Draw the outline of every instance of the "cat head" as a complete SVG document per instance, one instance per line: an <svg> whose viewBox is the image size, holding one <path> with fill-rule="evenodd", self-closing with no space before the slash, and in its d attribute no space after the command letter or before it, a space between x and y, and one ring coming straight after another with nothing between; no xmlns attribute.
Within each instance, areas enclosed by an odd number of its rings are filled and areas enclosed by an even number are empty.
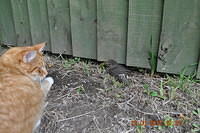
<svg viewBox="0 0 200 133"><path fill-rule="evenodd" d="M47 43L42 43L31 46L19 47L15 47L11 48L2 55L2 58L5 66L11 70L17 71L27 75L33 79L34 80L40 80L44 78L48 74L46 69L45 66L45 62L43 58L42 52L46 44Z"/></svg>

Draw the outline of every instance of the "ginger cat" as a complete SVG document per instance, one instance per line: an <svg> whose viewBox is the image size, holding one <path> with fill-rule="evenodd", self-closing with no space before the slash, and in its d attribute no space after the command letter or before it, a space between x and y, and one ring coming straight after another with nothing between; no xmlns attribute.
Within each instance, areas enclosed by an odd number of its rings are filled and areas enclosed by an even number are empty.
<svg viewBox="0 0 200 133"><path fill-rule="evenodd" d="M47 72L45 67L45 63L42 55L42 51L45 46L45 43L41 43L33 46L21 47L15 47L10 49L3 54L0 58L0 133L30 133L34 132L35 128L39 125L44 101L44 99L53 83L53 79L50 77L46 78Z"/></svg>

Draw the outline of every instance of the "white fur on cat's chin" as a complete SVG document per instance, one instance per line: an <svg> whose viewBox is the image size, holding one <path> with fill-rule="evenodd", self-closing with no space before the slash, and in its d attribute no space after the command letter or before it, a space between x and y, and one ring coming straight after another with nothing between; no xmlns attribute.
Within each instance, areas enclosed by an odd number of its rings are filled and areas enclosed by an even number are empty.
<svg viewBox="0 0 200 133"><path fill-rule="evenodd" d="M36 129L40 126L41 122L41 119L39 119L36 123L33 129L33 132L37 130Z"/></svg>
<svg viewBox="0 0 200 133"><path fill-rule="evenodd" d="M52 77L48 77L43 80L47 80L51 85L55 82L54 81Z"/></svg>
<svg viewBox="0 0 200 133"><path fill-rule="evenodd" d="M40 82L45 79L45 77L37 76L33 75L35 76L30 76L32 80Z"/></svg>

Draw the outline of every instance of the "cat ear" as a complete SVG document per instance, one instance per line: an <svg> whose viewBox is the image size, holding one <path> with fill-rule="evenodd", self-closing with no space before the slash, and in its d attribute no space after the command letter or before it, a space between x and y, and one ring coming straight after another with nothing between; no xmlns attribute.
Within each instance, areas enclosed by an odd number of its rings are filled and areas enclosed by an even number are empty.
<svg viewBox="0 0 200 133"><path fill-rule="evenodd" d="M28 53L27 51L23 57L23 61L26 63L29 63L36 57L37 53L37 51L28 51Z"/></svg>
<svg viewBox="0 0 200 133"><path fill-rule="evenodd" d="M46 47L46 42L45 42L38 44L34 45L34 46L36 49L37 50L42 53L44 49L45 45Z"/></svg>

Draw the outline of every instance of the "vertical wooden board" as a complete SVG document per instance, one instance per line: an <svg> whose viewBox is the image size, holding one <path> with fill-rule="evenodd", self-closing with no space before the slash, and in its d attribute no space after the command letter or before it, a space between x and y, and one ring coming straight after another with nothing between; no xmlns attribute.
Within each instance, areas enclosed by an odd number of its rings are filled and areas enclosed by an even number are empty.
<svg viewBox="0 0 200 133"><path fill-rule="evenodd" d="M3 53L3 49L0 45L0 57Z"/></svg>
<svg viewBox="0 0 200 133"><path fill-rule="evenodd" d="M15 29L16 33L17 41L18 46L31 45L32 45L31 37L30 26L28 13L27 0L11 0L13 14Z"/></svg>
<svg viewBox="0 0 200 133"><path fill-rule="evenodd" d="M153 53L156 57L157 55L159 40L160 28L163 6L163 1L159 0L147 0L149 1L143 0L129 0L129 10L128 27L128 31L127 52L127 65L132 66L134 66L146 68L150 68L150 63L149 61L150 57L149 53Z"/></svg>
<svg viewBox="0 0 200 133"><path fill-rule="evenodd" d="M50 32L52 52L57 53L59 53L72 54L71 37L70 18L69 0L47 0L48 10L49 22L50 28Z"/></svg>
<svg viewBox="0 0 200 133"><path fill-rule="evenodd" d="M30 27L32 40L33 44L35 44L43 42L47 42L47 49L45 50L50 50L50 35L48 19L47 6L47 1L45 0L28 0L28 7L30 23Z"/></svg>
<svg viewBox="0 0 200 133"><path fill-rule="evenodd" d="M180 73L185 66L187 71L186 75L187 74L189 74L193 72L197 67L198 66L193 64L198 64L198 60L200 45L200 25L199 21L200 15L199 8L200 10L200 1L198 0L183 1L177 0L166 0L164 5L163 24L162 28L160 46L159 50L158 69L159 72L176 73ZM189 67L187 66L192 66L191 65L194 67Z"/></svg>
<svg viewBox="0 0 200 133"><path fill-rule="evenodd" d="M0 57L3 53L3 48L0 43Z"/></svg>
<svg viewBox="0 0 200 133"><path fill-rule="evenodd" d="M1 47L1 44L0 47L0 57L5 51L6 53L7 48Z"/></svg>
<svg viewBox="0 0 200 133"><path fill-rule="evenodd" d="M97 49L96 42L97 44L97 29L96 25L97 21L96 6L96 0L70 0L71 27L72 37L72 41L73 55L76 56L88 58L96 59Z"/></svg>
<svg viewBox="0 0 200 133"><path fill-rule="evenodd" d="M199 61L197 73L197 78L199 78L200 80L200 59L199 57Z"/></svg>
<svg viewBox="0 0 200 133"><path fill-rule="evenodd" d="M126 42L127 36L128 6L128 1L126 0L97 0L97 55L98 60L104 60L113 59L120 63L125 63L126 53Z"/></svg>
<svg viewBox="0 0 200 133"><path fill-rule="evenodd" d="M16 44L16 35L15 31L13 18L12 13L11 3L10 0L0 0L0 43L11 44Z"/></svg>

